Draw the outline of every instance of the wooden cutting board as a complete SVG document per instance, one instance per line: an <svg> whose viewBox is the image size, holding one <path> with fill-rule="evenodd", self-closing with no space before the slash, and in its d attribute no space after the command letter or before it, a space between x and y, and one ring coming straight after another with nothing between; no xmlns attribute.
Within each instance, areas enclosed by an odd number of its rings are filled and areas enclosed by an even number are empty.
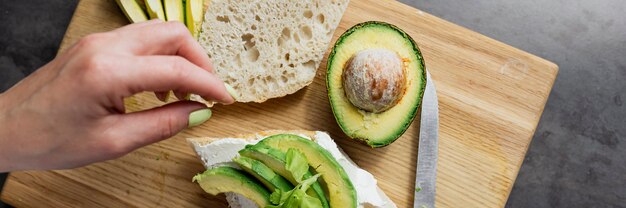
<svg viewBox="0 0 626 208"><path fill-rule="evenodd" d="M426 64L436 84L440 111L440 136L436 203L438 207L504 207L544 107L558 70L555 64L398 2L370 0L352 0L334 36L333 41L352 25L369 20L380 20L394 24L403 29L417 41L425 58ZM324 59L313 83L295 94L261 103L241 104L214 107L214 118L200 126L184 131L173 138L138 150L118 159L71 170L13 172L7 181L2 197L3 201L18 207L227 207L223 196L213 197L203 192L198 185L191 182L191 177L204 169L184 139L188 137L213 136L227 136L270 129L303 129L328 131L336 141L360 166L369 171L377 178L380 186L399 207L412 207L419 129L419 117L399 140L385 148L374 149L347 139L334 120L327 98L324 79L326 63ZM60 52L87 34L115 29L128 23L112 0L83 0L79 3L61 46ZM141 94L127 100L128 110L135 111L162 105L151 94Z"/></svg>

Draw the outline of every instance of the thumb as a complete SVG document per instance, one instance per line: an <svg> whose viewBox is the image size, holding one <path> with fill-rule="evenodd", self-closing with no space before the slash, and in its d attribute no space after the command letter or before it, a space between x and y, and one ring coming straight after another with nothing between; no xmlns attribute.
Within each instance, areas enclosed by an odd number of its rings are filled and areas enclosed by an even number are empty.
<svg viewBox="0 0 626 208"><path fill-rule="evenodd" d="M206 107L206 105L197 102L189 101L181 101L172 103L159 107L148 110L120 115L122 117L116 125L119 133L125 135L117 138L124 141L118 141L121 145L131 150L166 139L189 127L200 125L209 119L211 115L211 110Z"/></svg>

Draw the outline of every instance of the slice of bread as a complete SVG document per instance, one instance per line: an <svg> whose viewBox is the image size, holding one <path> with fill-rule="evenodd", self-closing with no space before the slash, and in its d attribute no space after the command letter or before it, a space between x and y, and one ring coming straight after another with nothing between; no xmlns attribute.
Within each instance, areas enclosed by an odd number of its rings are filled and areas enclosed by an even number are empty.
<svg viewBox="0 0 626 208"><path fill-rule="evenodd" d="M327 49L335 29L338 25L348 4L349 0L320 0L304 1L282 0L269 1L247 0L212 0L205 14L202 30L199 36L199 42L204 48L213 62L218 76L225 82L231 85L240 95L239 102L262 102L270 98L281 97L295 92L311 83Z"/></svg>

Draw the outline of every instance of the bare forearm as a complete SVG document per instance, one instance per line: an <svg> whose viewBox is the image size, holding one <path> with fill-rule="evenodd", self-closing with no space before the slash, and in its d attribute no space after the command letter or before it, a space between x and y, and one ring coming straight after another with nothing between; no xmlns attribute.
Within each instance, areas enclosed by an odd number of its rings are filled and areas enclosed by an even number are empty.
<svg viewBox="0 0 626 208"><path fill-rule="evenodd" d="M15 168L12 161L11 162L10 155L12 154L10 142L12 137L9 129L11 128L7 121L7 117L9 117L9 113L6 105L4 101L4 94L0 94L0 172L7 172L11 171Z"/></svg>

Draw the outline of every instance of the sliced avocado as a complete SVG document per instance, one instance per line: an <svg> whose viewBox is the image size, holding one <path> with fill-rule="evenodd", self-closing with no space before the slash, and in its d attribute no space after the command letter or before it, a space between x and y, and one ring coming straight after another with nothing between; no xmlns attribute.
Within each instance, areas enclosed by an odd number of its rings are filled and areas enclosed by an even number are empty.
<svg viewBox="0 0 626 208"><path fill-rule="evenodd" d="M163 4L161 0L145 0L146 9L151 19L160 19L165 21L166 19L165 13L163 8Z"/></svg>
<svg viewBox="0 0 626 208"><path fill-rule="evenodd" d="M259 144L268 146L283 151L287 151L290 147L298 150L305 155L309 163L315 172L320 174L323 181L322 186L325 187L329 196L329 201L330 207L357 207L356 196L356 192L353 185L342 166L340 166L334 157L326 150L314 142L296 135L288 134L278 134L266 138L260 141Z"/></svg>
<svg viewBox="0 0 626 208"><path fill-rule="evenodd" d="M264 207L270 204L269 198L271 193L261 185L257 180L246 174L234 168L224 166L211 169L204 172L193 177L192 181L197 181L204 191L212 195L228 192L234 192L240 194L253 201L260 207Z"/></svg>
<svg viewBox="0 0 626 208"><path fill-rule="evenodd" d="M276 189L280 189L282 191L288 191L294 188L294 187L291 183L281 176L277 174L271 169L260 161L247 157L241 156L243 157L234 158L233 161L238 164L241 168L258 179L260 181L272 192Z"/></svg>
<svg viewBox="0 0 626 208"><path fill-rule="evenodd" d="M371 21L358 24L349 29L340 36L329 55L327 67L327 88L330 104L335 118L341 129L350 137L365 143L372 147L380 147L385 146L393 142L405 132L416 116L418 109L421 104L426 82L425 67L423 58L417 45L411 37L396 26L382 22ZM343 84L343 72L356 54L367 49L382 49L394 52L399 56L402 61L404 74L404 90L394 105L384 111L376 113L367 111L354 106L352 102L348 99Z"/></svg>
<svg viewBox="0 0 626 208"><path fill-rule="evenodd" d="M259 144L254 145L248 145L243 149L239 151L240 155L255 159L261 161L276 173L282 176L289 181L294 185L297 185L298 183L291 172L286 169L286 153L271 147L265 145ZM311 185L311 189L307 190L307 194L311 196L315 196L319 199L322 204L323 208L327 208L330 206L322 188L318 181ZM313 176L310 171L305 174L303 178L307 179Z"/></svg>
<svg viewBox="0 0 626 208"><path fill-rule="evenodd" d="M291 182L295 185L299 183L294 179L292 174L285 168L286 162L286 153L271 147L265 145L259 144L254 145L248 145L243 149L239 151L240 155L252 158L258 160L262 162L277 173L281 175Z"/></svg>
<svg viewBox="0 0 626 208"><path fill-rule="evenodd" d="M146 11L146 8L144 0L134 0L139 6L143 11Z"/></svg>
<svg viewBox="0 0 626 208"><path fill-rule="evenodd" d="M184 10L183 4L183 0L163 0L163 5L165 13L166 19L168 21L178 21L182 23L186 22L185 21Z"/></svg>
<svg viewBox="0 0 626 208"><path fill-rule="evenodd" d="M148 19L144 11L140 6L135 0L116 0L116 1L118 5L124 13L128 20L132 23L147 21Z"/></svg>
<svg viewBox="0 0 626 208"><path fill-rule="evenodd" d="M203 0L186 0L185 11L186 15L185 22L193 37L196 39L198 38L199 31L201 27L203 19Z"/></svg>

